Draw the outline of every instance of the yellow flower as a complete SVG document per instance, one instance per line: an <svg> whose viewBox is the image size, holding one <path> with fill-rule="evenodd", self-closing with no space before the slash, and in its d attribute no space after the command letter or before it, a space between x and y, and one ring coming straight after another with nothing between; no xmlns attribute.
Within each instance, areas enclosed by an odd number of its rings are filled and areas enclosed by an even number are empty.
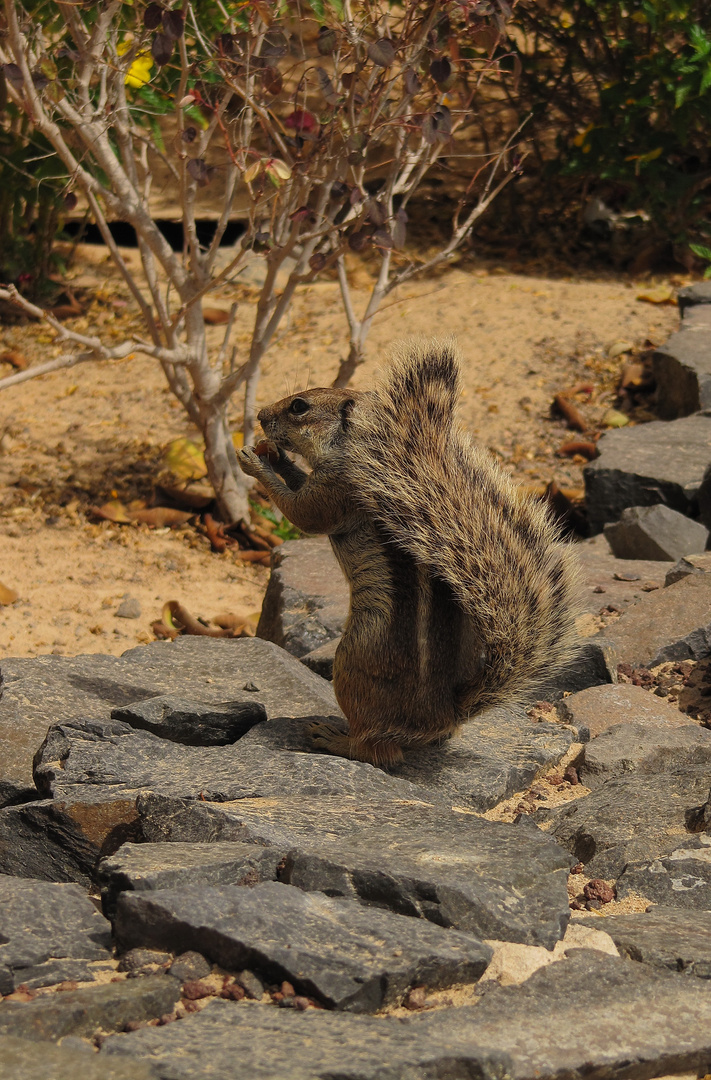
<svg viewBox="0 0 711 1080"><path fill-rule="evenodd" d="M573 145L581 148L586 141L588 134L594 129L594 124L591 123L582 131L577 134L572 141Z"/></svg>
<svg viewBox="0 0 711 1080"><path fill-rule="evenodd" d="M134 59L125 76L125 84L133 88L140 88L149 83L151 78L151 70L154 65L153 56L148 52L140 52ZM133 41L129 37L117 45L117 52L119 56L124 55L132 47Z"/></svg>

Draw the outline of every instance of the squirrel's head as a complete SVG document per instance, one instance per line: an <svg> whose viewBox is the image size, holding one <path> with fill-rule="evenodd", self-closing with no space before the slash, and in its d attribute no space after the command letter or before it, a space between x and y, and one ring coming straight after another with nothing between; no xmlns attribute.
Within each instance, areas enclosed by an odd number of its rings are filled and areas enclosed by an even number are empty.
<svg viewBox="0 0 711 1080"><path fill-rule="evenodd" d="M343 440L349 425L351 413L361 392L328 388L315 388L288 397L262 409L257 415L266 436L284 450L298 453L313 467L333 452Z"/></svg>

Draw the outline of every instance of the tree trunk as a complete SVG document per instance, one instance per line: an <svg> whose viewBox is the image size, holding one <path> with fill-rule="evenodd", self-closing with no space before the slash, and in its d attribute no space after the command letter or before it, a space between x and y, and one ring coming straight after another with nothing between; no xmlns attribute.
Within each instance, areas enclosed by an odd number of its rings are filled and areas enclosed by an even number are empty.
<svg viewBox="0 0 711 1080"><path fill-rule="evenodd" d="M341 361L339 369L335 380L333 381L332 386L336 388L342 388L348 385L356 369L365 360L365 354L362 344L359 340L351 343L350 349L347 358Z"/></svg>

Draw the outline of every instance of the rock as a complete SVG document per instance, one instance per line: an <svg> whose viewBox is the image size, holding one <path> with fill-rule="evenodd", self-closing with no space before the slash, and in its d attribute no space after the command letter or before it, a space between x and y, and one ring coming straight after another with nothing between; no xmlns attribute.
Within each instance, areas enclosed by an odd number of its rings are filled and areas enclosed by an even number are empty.
<svg viewBox="0 0 711 1080"><path fill-rule="evenodd" d="M99 858L104 854L110 854L125 842L140 838L140 828L135 803L135 793L127 798L123 794L102 801L101 790L77 788L77 799L48 800L0 809L0 873L55 882L75 881L88 888L92 883Z"/></svg>
<svg viewBox="0 0 711 1080"><path fill-rule="evenodd" d="M698 497L699 517L704 526L711 529L711 464L706 470L703 480L698 492Z"/></svg>
<svg viewBox="0 0 711 1080"><path fill-rule="evenodd" d="M584 582L583 599L585 610L596 616L607 604L622 612L647 594L643 587L650 581L656 581L662 584L664 567L654 560L618 559L613 555L604 534L599 534L575 544L575 551L582 565Z"/></svg>
<svg viewBox="0 0 711 1080"><path fill-rule="evenodd" d="M263 984L252 971L245 969L236 976L235 980L244 990L248 999L260 1001L265 993Z"/></svg>
<svg viewBox="0 0 711 1080"><path fill-rule="evenodd" d="M118 721L96 722L79 720L53 726L35 758L35 779L43 794L54 799L107 803L111 798L133 803L138 792L145 791L182 798L197 798L217 802L280 795L309 796L315 794L374 795L417 798L422 789L362 762L313 753L275 752L266 735L257 738L258 728L295 731L294 742L302 743L304 722L291 720L274 721L258 726L232 746L188 747L172 743Z"/></svg>
<svg viewBox="0 0 711 1080"><path fill-rule="evenodd" d="M522 713L504 709L489 709L468 720L459 732L444 744L405 753L404 762L391 768L388 775L419 785L419 790L428 789L439 793L449 806L452 802L478 810L488 809L515 792L525 790L535 778L559 762L572 744L572 733L556 723L534 723ZM303 726L289 721L273 721L259 729L255 728L242 742L243 746L258 744L266 750L288 750L307 753L311 750Z"/></svg>
<svg viewBox="0 0 711 1080"><path fill-rule="evenodd" d="M181 636L174 642L157 642L131 650L119 658L97 654L70 658L51 655L28 659L0 660L1 697L0 702L0 758L3 762L3 778L27 785L32 783L31 760L51 724L83 717L109 721L111 709L166 694L175 694L210 705L235 698L243 686L251 682L260 689L254 692L254 700L264 705L268 717L339 714L331 686L275 645L261 640L245 638L233 640Z"/></svg>
<svg viewBox="0 0 711 1080"><path fill-rule="evenodd" d="M272 849L239 842L198 843L159 843L125 844L112 856L103 860L99 867L99 879L103 885L102 898L104 909L109 917L114 911L119 892L128 891L152 892L158 890L200 886L252 885L258 882L276 880L280 856Z"/></svg>
<svg viewBox="0 0 711 1080"><path fill-rule="evenodd" d="M333 677L333 667L336 650L341 639L340 636L331 639L324 644L302 656L301 661L306 666L320 676L330 681Z"/></svg>
<svg viewBox="0 0 711 1080"><path fill-rule="evenodd" d="M579 949L563 962L546 966L520 986L494 987L474 1006L381 1018L309 1011L257 1009L219 1000L180 1023L113 1036L101 1048L108 1061L125 1058L149 1060L159 1080L199 1075L204 1062L210 1061L210 1080L234 1080L236 1046L239 1050L239 1070L254 1080L281 1080L287 1070L290 1080L337 1077L341 1080L412 1080L427 1077L509 1077L513 1080L537 1080L564 1076L603 1080L619 1075L643 1078L706 1068L711 1052L711 989L701 980L680 977L623 959Z"/></svg>
<svg viewBox="0 0 711 1080"><path fill-rule="evenodd" d="M255 725L267 719L266 708L251 695L245 699L214 704L205 704L172 695L163 695L112 710L111 718L124 722L135 728L152 732L162 738L192 746L216 746L234 743Z"/></svg>
<svg viewBox="0 0 711 1080"><path fill-rule="evenodd" d="M117 1057L100 1056L93 1053L93 1048L88 1047L89 1051L44 1043L38 1044L8 1035L0 1035L0 1058L3 1080L60 1080L75 1080L78 1074L85 1080L155 1080L155 1074L149 1065L136 1061L123 1061Z"/></svg>
<svg viewBox="0 0 711 1080"><path fill-rule="evenodd" d="M611 778L634 773L648 776L686 765L707 765L711 785L711 731L700 728L696 723L670 727L666 723L631 722L620 724L601 734L585 746L583 759L578 768L580 781L590 788L596 788Z"/></svg>
<svg viewBox="0 0 711 1080"><path fill-rule="evenodd" d="M617 882L617 896L623 899L631 895L640 895L658 904L674 908L711 911L711 833L689 835L669 854L653 860L628 863Z"/></svg>
<svg viewBox="0 0 711 1080"><path fill-rule="evenodd" d="M711 979L711 911L682 911L672 908L656 907L647 912L613 915L605 919L605 930L612 938L621 954L651 967L683 973L705 979ZM592 928L600 919L586 918L581 921Z"/></svg>
<svg viewBox="0 0 711 1080"><path fill-rule="evenodd" d="M529 692L529 701L541 700L555 702L561 701L564 694L574 694L587 688L615 682L617 678L617 656L604 635L600 634L583 641L579 652L572 662L545 682L539 685L533 693Z"/></svg>
<svg viewBox="0 0 711 1080"><path fill-rule="evenodd" d="M677 295L677 300L680 311L682 315L686 315L687 309L700 304L711 304L711 281L701 281L680 289Z"/></svg>
<svg viewBox="0 0 711 1080"><path fill-rule="evenodd" d="M711 552L702 552L702 553L688 555L680 559L671 569L667 571L664 582L665 587L671 585L685 577L694 574L700 574L711 573Z"/></svg>
<svg viewBox="0 0 711 1080"><path fill-rule="evenodd" d="M608 432L597 442L600 456L583 469L590 530L598 533L606 523L618 520L624 508L662 504L694 518L698 511L698 493L707 467L711 461L711 418L700 414L669 422L658 421Z"/></svg>
<svg viewBox="0 0 711 1080"><path fill-rule="evenodd" d="M155 975L146 977L41 996L30 1002L0 1001L0 1036L8 1034L34 1041L55 1041L67 1035L92 1037L98 1032L121 1031L127 1023L152 1019L171 1013L180 996L180 984L166 975Z"/></svg>
<svg viewBox="0 0 711 1080"><path fill-rule="evenodd" d="M126 972L131 975L159 974L159 969L166 970L173 960L172 954L162 951L143 948L134 948L124 953L117 964L117 971Z"/></svg>
<svg viewBox="0 0 711 1080"><path fill-rule="evenodd" d="M222 804L142 795L138 800L145 839L151 842L245 841L275 850L284 861L279 873L280 880L306 890L353 898L473 933L480 938L494 938L552 947L563 933L570 914L565 882L571 859L557 844L527 821L514 825L487 821L468 811L451 810L436 799L369 795L293 796L276 794L267 799L248 799Z"/></svg>
<svg viewBox="0 0 711 1080"><path fill-rule="evenodd" d="M617 655L618 663L625 663L635 667L653 667L664 662L688 659L699 660L711 655L711 575L691 575L664 589L650 593L622 615L617 622L606 627L605 635Z"/></svg>
<svg viewBox="0 0 711 1080"><path fill-rule="evenodd" d="M623 511L618 522L605 526L604 533L615 556L621 559L644 559L664 561L671 561L705 549L709 535L708 530L699 522L694 521L662 504L653 506L629 507Z"/></svg>
<svg viewBox="0 0 711 1080"><path fill-rule="evenodd" d="M671 853L679 844L695 814L708 797L710 778L708 765L690 765L656 775L651 783L649 776L636 774L611 779L591 793L551 813L538 811L533 816L534 821L551 822L549 834L566 847L584 866L587 876L608 879L617 879L628 863L652 860Z"/></svg>
<svg viewBox="0 0 711 1080"><path fill-rule="evenodd" d="M275 643L299 658L341 635L349 607L349 589L327 539L320 537L313 539L290 541L281 546L273 555L272 568L257 630L258 637Z"/></svg>
<svg viewBox="0 0 711 1080"><path fill-rule="evenodd" d="M115 613L116 618L136 619L140 618L142 613L140 603L135 597L125 596Z"/></svg>
<svg viewBox="0 0 711 1080"><path fill-rule="evenodd" d="M23 984L31 988L55 984L65 980L89 980L93 978L91 963L110 959L112 946L110 926L83 890L76 884L58 884L0 875L0 994L7 994Z"/></svg>
<svg viewBox="0 0 711 1080"><path fill-rule="evenodd" d="M491 949L471 935L345 899L330 898L318 892L307 893L280 882L265 882L246 889L235 886L182 888L151 893L123 893L118 900L114 929L120 945L164 947L176 951L191 947L228 970L250 969L271 983L289 980L299 993L317 999L332 1008L355 1012L373 1012L400 1002L410 988L418 984L433 990L477 981L491 958Z"/></svg>
<svg viewBox="0 0 711 1080"><path fill-rule="evenodd" d="M39 798L39 794L34 786L30 787L22 783L16 781L0 779L0 809L9 806L36 800Z"/></svg>
<svg viewBox="0 0 711 1080"><path fill-rule="evenodd" d="M643 725L656 725L663 724L669 727L689 727L689 717L681 712L678 708L642 687L627 683L618 683L614 685L589 687L558 702L559 715L576 729L581 740L585 742L618 725L632 722Z"/></svg>
<svg viewBox="0 0 711 1080"><path fill-rule="evenodd" d="M536 946L524 945L508 942L486 941L493 949L493 956L489 965L480 980L481 984L495 980L500 985L517 985L525 981L539 969L551 963L565 959L572 949L592 949L615 956L619 955L617 948L608 934L582 925L579 921L569 923L563 938L557 942L552 951Z"/></svg>
<svg viewBox="0 0 711 1080"><path fill-rule="evenodd" d="M198 952L190 949L177 957L169 969L169 974L183 982L202 978L211 973L212 965Z"/></svg>
<svg viewBox="0 0 711 1080"><path fill-rule="evenodd" d="M686 416L711 406L711 306L704 304L690 305L684 302L682 323L679 331L671 335L665 343L654 351L652 358L653 374L657 389L656 396L656 412L662 420L671 420Z"/></svg>

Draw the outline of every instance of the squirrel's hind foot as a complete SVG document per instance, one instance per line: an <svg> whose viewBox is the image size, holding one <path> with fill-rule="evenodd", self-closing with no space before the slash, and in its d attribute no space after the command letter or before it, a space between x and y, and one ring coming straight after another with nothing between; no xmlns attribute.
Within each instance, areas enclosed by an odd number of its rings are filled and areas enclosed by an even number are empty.
<svg viewBox="0 0 711 1080"><path fill-rule="evenodd" d="M321 722L313 722L306 726L307 734L314 749L379 766L389 766L401 762L403 755L401 747L396 743L370 739L359 739L344 733L332 725Z"/></svg>

